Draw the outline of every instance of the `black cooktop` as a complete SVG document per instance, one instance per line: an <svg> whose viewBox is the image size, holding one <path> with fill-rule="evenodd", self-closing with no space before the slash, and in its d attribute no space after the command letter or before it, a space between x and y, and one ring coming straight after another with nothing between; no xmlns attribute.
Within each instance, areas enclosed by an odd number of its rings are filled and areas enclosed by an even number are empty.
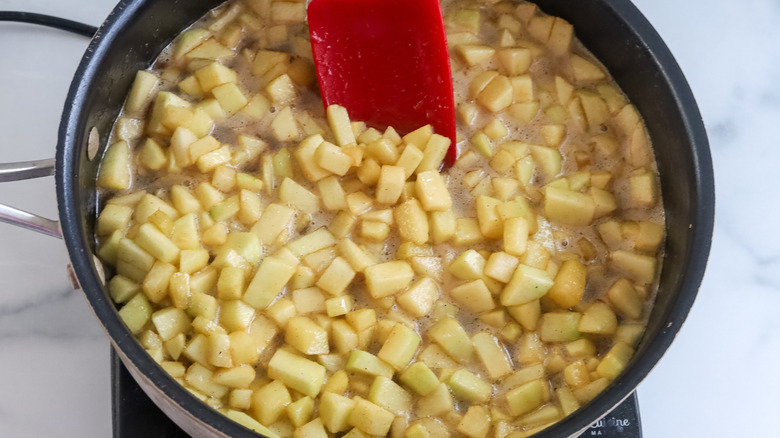
<svg viewBox="0 0 780 438"><path fill-rule="evenodd" d="M112 349L111 354L112 400L112 414L113 434L114 438L189 438L189 436L178 427L159 410L136 383ZM582 434L579 438L592 437L621 438L641 438L641 427L636 392L620 405Z"/></svg>

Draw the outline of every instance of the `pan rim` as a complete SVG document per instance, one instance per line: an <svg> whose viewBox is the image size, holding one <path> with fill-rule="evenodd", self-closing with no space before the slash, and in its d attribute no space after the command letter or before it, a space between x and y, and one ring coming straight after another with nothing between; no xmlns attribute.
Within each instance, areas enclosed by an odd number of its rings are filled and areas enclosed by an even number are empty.
<svg viewBox="0 0 780 438"><path fill-rule="evenodd" d="M115 306L108 297L95 267L88 237L84 235L83 225L89 218L84 217L78 179L79 166L86 127L84 100L90 86L95 80L96 69L104 59L114 40L121 37L122 29L153 0L122 0L111 13L89 45L76 71L66 99L58 135L55 180L61 227L71 262L90 305L114 345L153 385L204 425L227 436L250 437L257 435L227 419L220 413L201 402L178 384L158 366L136 341L119 318ZM583 430L626 398L656 365L671 344L688 315L702 281L711 245L714 225L715 194L712 161L704 125L690 87L668 48L637 8L629 0L612 0L603 2L614 11L649 48L655 62L665 74L663 80L676 100L693 154L695 179L695 204L691 222L692 231L688 237L685 256L688 268L679 285L677 297L666 319L669 325L651 340L644 355L632 361L633 365L605 391L577 412L535 436L540 437L569 436Z"/></svg>

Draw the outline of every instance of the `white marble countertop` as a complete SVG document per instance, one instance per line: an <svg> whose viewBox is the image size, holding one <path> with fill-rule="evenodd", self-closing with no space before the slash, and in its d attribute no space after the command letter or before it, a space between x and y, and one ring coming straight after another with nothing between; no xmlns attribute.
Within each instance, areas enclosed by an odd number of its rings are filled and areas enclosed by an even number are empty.
<svg viewBox="0 0 780 438"><path fill-rule="evenodd" d="M780 380L774 378L780 359L780 247L776 221L760 219L778 217L780 200L763 175L776 174L780 155L774 130L780 121L780 51L780 3L774 0L727 1L723 0L634 0L674 52L696 96L708 130L715 167L718 204L714 242L708 270L697 301L682 332L666 355L638 390L644 434L648 438L692 436L777 436L774 413L780 404ZM0 224L0 435L10 437L106 437L111 435L110 412L109 344L79 291L72 291L66 276L67 257L61 241ZM70 81L87 43L86 39L38 27L0 22L0 163L53 157L62 107ZM109 14L116 0L0 0L0 10L22 10L47 13L97 25ZM53 180L49 179L0 185L0 201L54 218L56 214Z"/></svg>

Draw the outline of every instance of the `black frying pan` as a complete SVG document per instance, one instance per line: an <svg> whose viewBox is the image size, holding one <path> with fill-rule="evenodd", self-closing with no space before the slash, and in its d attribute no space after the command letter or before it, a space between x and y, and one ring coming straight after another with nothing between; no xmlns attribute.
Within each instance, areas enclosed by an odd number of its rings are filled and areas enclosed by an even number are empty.
<svg viewBox="0 0 780 438"><path fill-rule="evenodd" d="M627 371L593 401L559 423L536 435L540 437L565 437L577 434L608 412L631 393L663 355L681 327L693 303L703 276L712 238L714 211L714 182L708 142L699 111L686 81L669 50L651 26L628 0L536 0L544 12L562 17L574 25L576 35L595 56L601 60L643 115L653 143L660 173L667 224L667 237L658 297L645 334ZM152 360L122 323L106 290L101 268L95 256L94 222L97 214L96 177L99 159L107 145L107 139L137 70L147 68L162 50L182 30L218 4L220 0L123 0L117 6L92 40L76 72L68 94L59 132L55 172L61 230L77 279L95 313L127 368L154 402L184 430L195 437L215 436L250 437L255 434L230 421L198 400L174 381ZM96 159L88 152L90 143L99 148Z"/></svg>

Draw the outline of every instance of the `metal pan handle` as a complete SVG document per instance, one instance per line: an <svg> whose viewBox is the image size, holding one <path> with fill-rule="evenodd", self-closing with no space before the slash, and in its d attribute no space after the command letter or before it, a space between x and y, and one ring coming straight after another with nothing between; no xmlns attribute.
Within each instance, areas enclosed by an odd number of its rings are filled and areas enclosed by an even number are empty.
<svg viewBox="0 0 780 438"><path fill-rule="evenodd" d="M95 27L69 20L36 13L13 11L0 11L0 22L5 21L17 22L40 25L54 28L91 38L97 30ZM46 218L5 205L0 203L0 221L61 239L62 235L60 225L58 221ZM54 175L55 159L40 160L0 164L0 182L18 181Z"/></svg>
<svg viewBox="0 0 780 438"><path fill-rule="evenodd" d="M2 204L0 204L0 222L11 224L57 238L62 238L59 222ZM32 179L41 177L52 176L54 173L55 159L40 160L0 164L0 183L5 182Z"/></svg>

